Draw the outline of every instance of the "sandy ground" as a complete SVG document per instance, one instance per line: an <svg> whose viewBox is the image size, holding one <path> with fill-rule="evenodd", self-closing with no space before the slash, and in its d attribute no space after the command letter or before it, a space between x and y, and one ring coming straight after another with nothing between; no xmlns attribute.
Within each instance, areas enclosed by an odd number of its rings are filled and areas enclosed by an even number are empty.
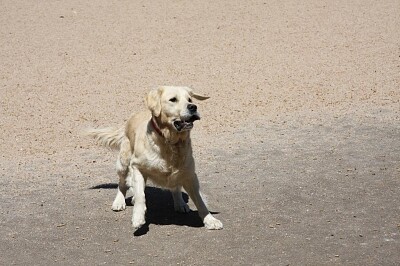
<svg viewBox="0 0 400 266"><path fill-rule="evenodd" d="M0 265L9 265L340 265L396 265L400 260L400 2L396 0L368 1L183 1L0 1L0 191ZM204 119L196 123L192 136L199 177L210 208L226 227L220 231L206 231L195 212L186 215L174 214L170 193L149 186L146 193L148 203L147 226L134 236L130 223L132 205L124 212L115 213L110 208L116 190L115 153L99 147L79 134L87 126L119 126L134 112L144 109L143 98L150 87L165 85L188 85L212 98L198 105Z"/></svg>

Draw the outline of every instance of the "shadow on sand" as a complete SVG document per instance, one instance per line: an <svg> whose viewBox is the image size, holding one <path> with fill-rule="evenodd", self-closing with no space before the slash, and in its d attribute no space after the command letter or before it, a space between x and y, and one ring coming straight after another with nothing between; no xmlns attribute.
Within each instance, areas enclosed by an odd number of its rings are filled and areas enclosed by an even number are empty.
<svg viewBox="0 0 400 266"><path fill-rule="evenodd" d="M154 187L146 187L145 191L147 211L146 214L146 224L133 233L136 236L140 236L146 234L149 230L149 224L164 225L174 225L194 227L204 227L203 223L198 215L198 211L190 211L189 213L185 214L178 213L174 211L174 206L172 196L170 191ZM115 189L119 186L114 183L105 183L107 184L102 184L89 188L92 189ZM132 206L132 197L126 199L127 206ZM187 203L189 198L186 193L182 193L183 199ZM213 212L211 213L215 214L217 213Z"/></svg>

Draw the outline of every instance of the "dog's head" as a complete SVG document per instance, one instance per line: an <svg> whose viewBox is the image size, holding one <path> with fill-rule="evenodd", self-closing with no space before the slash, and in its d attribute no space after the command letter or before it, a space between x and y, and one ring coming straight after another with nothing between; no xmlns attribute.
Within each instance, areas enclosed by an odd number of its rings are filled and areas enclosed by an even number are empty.
<svg viewBox="0 0 400 266"><path fill-rule="evenodd" d="M203 100L210 98L208 97L199 95L193 92L193 90L187 87L164 86L150 91L146 99L146 103L149 109L151 110L153 117L157 118L158 122L162 125L179 132L187 131L193 129L193 122L200 119L200 115L195 104L192 101L192 99Z"/></svg>

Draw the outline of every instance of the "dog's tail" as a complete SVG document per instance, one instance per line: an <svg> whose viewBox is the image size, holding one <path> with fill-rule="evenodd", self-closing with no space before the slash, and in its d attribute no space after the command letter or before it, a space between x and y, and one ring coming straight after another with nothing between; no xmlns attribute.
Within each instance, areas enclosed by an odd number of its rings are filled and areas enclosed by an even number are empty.
<svg viewBox="0 0 400 266"><path fill-rule="evenodd" d="M118 129L109 127L110 128L102 128L94 129L96 128L91 128L84 130L84 134L95 139L98 144L108 147L112 149L119 149L124 138L126 138L125 132L125 128L123 127L122 127Z"/></svg>

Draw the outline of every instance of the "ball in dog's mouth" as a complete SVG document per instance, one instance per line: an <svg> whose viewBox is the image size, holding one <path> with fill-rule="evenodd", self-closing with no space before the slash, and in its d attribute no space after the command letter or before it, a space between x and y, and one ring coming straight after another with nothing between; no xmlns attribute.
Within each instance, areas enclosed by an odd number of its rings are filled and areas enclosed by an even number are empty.
<svg viewBox="0 0 400 266"><path fill-rule="evenodd" d="M190 130L193 128L193 122L197 120L200 120L200 117L197 115L193 115L187 119L184 120L184 119L174 121L173 123L177 131L181 131Z"/></svg>

